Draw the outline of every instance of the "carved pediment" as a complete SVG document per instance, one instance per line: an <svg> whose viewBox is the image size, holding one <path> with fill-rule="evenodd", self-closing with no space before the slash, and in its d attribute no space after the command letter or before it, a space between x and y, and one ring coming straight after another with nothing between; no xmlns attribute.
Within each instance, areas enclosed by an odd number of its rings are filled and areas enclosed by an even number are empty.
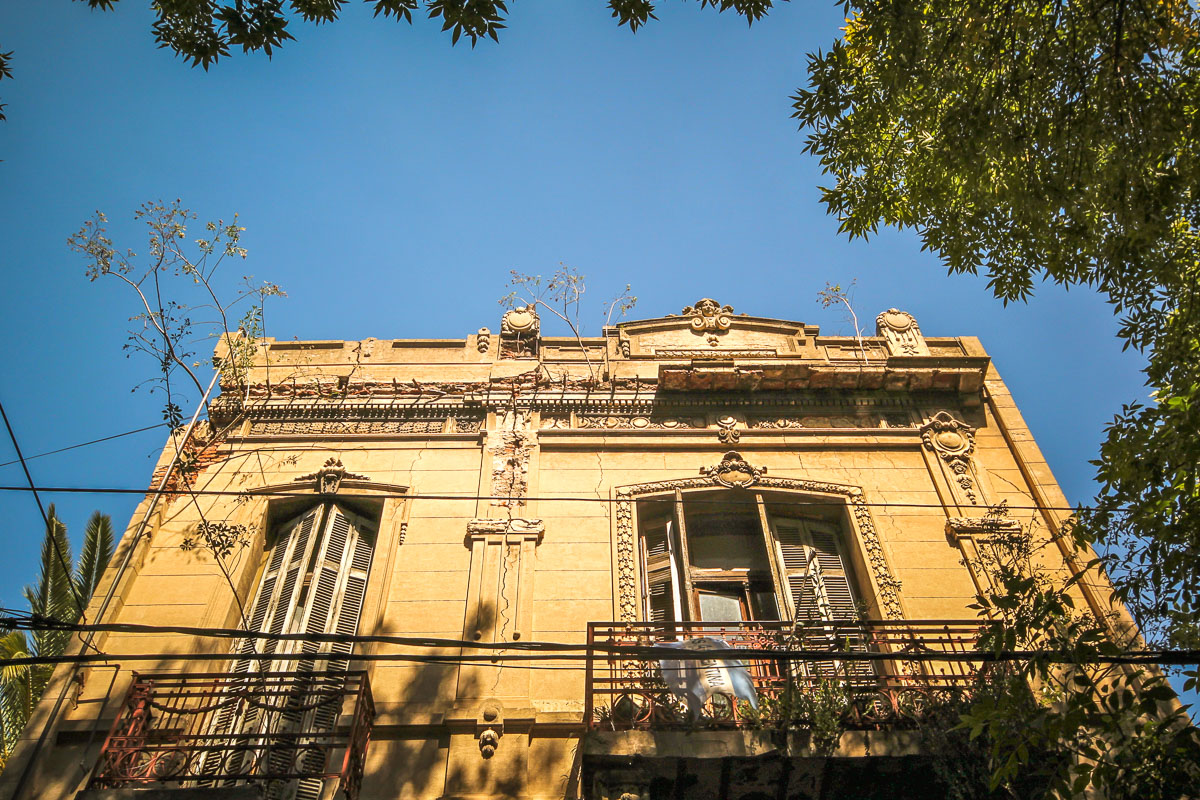
<svg viewBox="0 0 1200 800"><path fill-rule="evenodd" d="M703 298L682 309L682 314L622 323L616 327L622 355L634 358L641 357L665 359L764 359L798 355L805 341L817 333L817 328L797 322L749 316L735 313L733 307L710 298Z"/></svg>

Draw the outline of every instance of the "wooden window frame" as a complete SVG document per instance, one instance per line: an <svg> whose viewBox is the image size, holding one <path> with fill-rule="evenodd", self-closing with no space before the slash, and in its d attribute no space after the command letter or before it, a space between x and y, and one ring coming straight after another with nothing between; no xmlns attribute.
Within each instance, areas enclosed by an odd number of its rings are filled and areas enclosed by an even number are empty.
<svg viewBox="0 0 1200 800"><path fill-rule="evenodd" d="M857 608L865 601L870 602L871 592L854 564L852 528L844 518L832 519L810 517L799 511L791 516L771 513L767 506L785 507L801 499L786 492L746 491L754 497L755 518L767 559L767 570L741 568L722 570L691 567L686 514L688 498L714 493L710 488L685 492L677 487L670 495L655 495L639 498L638 507L645 503L670 503L673 511L667 522L667 536L671 562L672 595L675 601L676 617L683 611L684 621L700 621L699 588L707 584L723 584L739 585L748 620L754 614L752 592L769 588L773 592L778 616L785 620L796 620L798 614L791 583L795 578L786 567L782 544L777 529L779 520L794 522L804 530L804 542L809 551L808 559L815 564L818 558L811 531L813 527L829 527L842 563L840 578L844 579L851 605L856 608L852 615L847 606L834 609L820 571L812 570L817 579L814 583L820 615L818 621L843 621L857 614ZM644 620L651 620L649 579L644 527L638 519L638 551L643 601L642 612Z"/></svg>

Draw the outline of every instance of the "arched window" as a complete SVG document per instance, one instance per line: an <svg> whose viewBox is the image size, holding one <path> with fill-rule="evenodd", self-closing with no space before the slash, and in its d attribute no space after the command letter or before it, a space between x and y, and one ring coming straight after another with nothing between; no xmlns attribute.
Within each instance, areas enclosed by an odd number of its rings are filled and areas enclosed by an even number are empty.
<svg viewBox="0 0 1200 800"><path fill-rule="evenodd" d="M703 621L724 622L791 619L821 621L851 621L858 618L860 596L839 506L805 502L786 495L731 490L678 493L672 498L646 499L638 502L645 617L648 621Z"/></svg>

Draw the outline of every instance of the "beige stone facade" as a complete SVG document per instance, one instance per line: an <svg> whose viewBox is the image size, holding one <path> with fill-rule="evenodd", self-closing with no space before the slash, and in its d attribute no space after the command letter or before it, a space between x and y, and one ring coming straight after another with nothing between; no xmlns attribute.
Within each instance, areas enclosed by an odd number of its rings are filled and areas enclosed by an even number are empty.
<svg viewBox="0 0 1200 800"><path fill-rule="evenodd" d="M911 316L894 308L878 315L876 337L824 337L813 325L749 316L705 298L676 315L623 323L592 339L543 337L532 309L509 311L498 328L451 340L265 341L246 381L223 386L207 424L186 441L167 442L154 486L181 448L185 470L173 470L161 501L148 496L133 519L92 607L92 619L111 586L114 594L102 621L174 628L238 628L244 611L252 629L358 634L352 655L320 663L367 671L374 711L359 797L364 799L508 797L537 798L667 796L661 765L687 762L701 781L681 796L799 796L820 791L809 745L736 728L588 730L589 720L617 713L617 699L595 700L582 659L524 660L530 643L587 644L589 622L789 620L804 612L829 621L848 606L873 621L965 620L981 577L968 566L988 508L1008 504L1011 520L1057 531L1067 504L999 375L977 339L925 337ZM60 667L0 785L3 798L133 797L141 791L189 789L193 796L256 796L262 785L174 780L180 762L165 760L143 783L97 784L101 748L121 715L135 672L218 672L236 669L231 647L265 648L267 642L133 629L105 631L93 643L106 655L165 653L160 659ZM867 731L844 737L840 765L886 784L892 763L919 750L901 735ZM769 751L784 771L758 792L733 788L721 755L750 759ZM205 524L233 538L220 563L196 538ZM297 563L296 591L263 587ZM325 622L314 621L325 577L334 592ZM282 550L308 513L316 532ZM266 796L309 797L282 780ZM334 554L338 524L348 525L353 541ZM329 779L312 796L333 796L338 781ZM302 662L265 660L286 672ZM836 542L818 568L822 541ZM729 555L744 540L753 556Z"/></svg>

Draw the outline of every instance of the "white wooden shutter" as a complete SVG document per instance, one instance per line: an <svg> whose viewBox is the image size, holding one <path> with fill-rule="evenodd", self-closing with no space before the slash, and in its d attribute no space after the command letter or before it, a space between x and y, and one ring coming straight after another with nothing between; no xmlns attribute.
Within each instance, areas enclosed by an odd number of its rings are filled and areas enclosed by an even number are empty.
<svg viewBox="0 0 1200 800"><path fill-rule="evenodd" d="M357 633L374 546L374 527L365 519L336 505L330 505L325 521L322 538L315 558L303 611L296 623L297 630L310 634L336 633L351 636ZM336 675L326 679L299 680L283 706L283 727L317 732L330 730L336 724L341 701L310 707L323 696L341 692L340 682ZM335 672L346 669L353 642L330 643L304 639L296 652L308 656L294 662L293 671L303 674L319 670ZM298 754L290 748L277 748L271 755L273 768L284 769L292 759L300 758L303 771L319 771L330 754L310 749ZM290 786L281 786L279 797L313 800L321 796L323 781L303 778ZM337 654L337 658L319 658L323 654Z"/></svg>
<svg viewBox="0 0 1200 800"><path fill-rule="evenodd" d="M316 538L313 534L323 509L317 506L282 526L270 553L249 617L250 630L279 634L290 629L290 624L295 615L303 581L303 573ZM239 642L236 653L273 653L281 649L277 639L257 639L248 637ZM249 671L252 661L243 657L234 663L232 671L236 673ZM279 664L256 660L261 668L278 669Z"/></svg>
<svg viewBox="0 0 1200 800"><path fill-rule="evenodd" d="M677 595L677 585L671 540L671 524L669 520L662 520L645 526L642 535L644 578L644 592L646 600L646 620L650 622L662 622L677 621L679 617L677 609L680 604Z"/></svg>
<svg viewBox="0 0 1200 800"><path fill-rule="evenodd" d="M865 636L857 629L858 609L844 540L838 527L830 523L807 520L773 519L772 523L785 568L797 622L829 622L835 624L808 629L803 645L814 650L828 648L852 652L866 652L868 648ZM825 678L836 678L874 680L875 670L870 662L833 659L808 662L805 666L809 673Z"/></svg>
<svg viewBox="0 0 1200 800"><path fill-rule="evenodd" d="M792 618L797 621L804 621L824 619L821 610L815 573L814 552L808 545L804 524L799 520L777 518L771 521L784 569Z"/></svg>
<svg viewBox="0 0 1200 800"><path fill-rule="evenodd" d="M323 509L316 507L281 525L267 557L267 564L259 581L247 621L251 631L284 632L295 615L304 569L315 539L313 535ZM278 640L247 637L237 641L233 648L235 658L230 668L231 674L245 674L251 692L255 672L280 669L278 664L264 659L252 657L251 653L275 653L281 649ZM211 730L213 734L221 736L235 732L250 733L259 726L260 709L256 706L239 702L225 705L214 719ZM236 751L228 756L229 763L222 764L218 757L206 758L200 774L214 775L223 772L238 772L246 751Z"/></svg>
<svg viewBox="0 0 1200 800"><path fill-rule="evenodd" d="M816 566L817 581L825 618L837 621L854 622L858 617L857 601L851 583L843 541L837 528L827 523L810 522L807 526L813 553L812 561Z"/></svg>

